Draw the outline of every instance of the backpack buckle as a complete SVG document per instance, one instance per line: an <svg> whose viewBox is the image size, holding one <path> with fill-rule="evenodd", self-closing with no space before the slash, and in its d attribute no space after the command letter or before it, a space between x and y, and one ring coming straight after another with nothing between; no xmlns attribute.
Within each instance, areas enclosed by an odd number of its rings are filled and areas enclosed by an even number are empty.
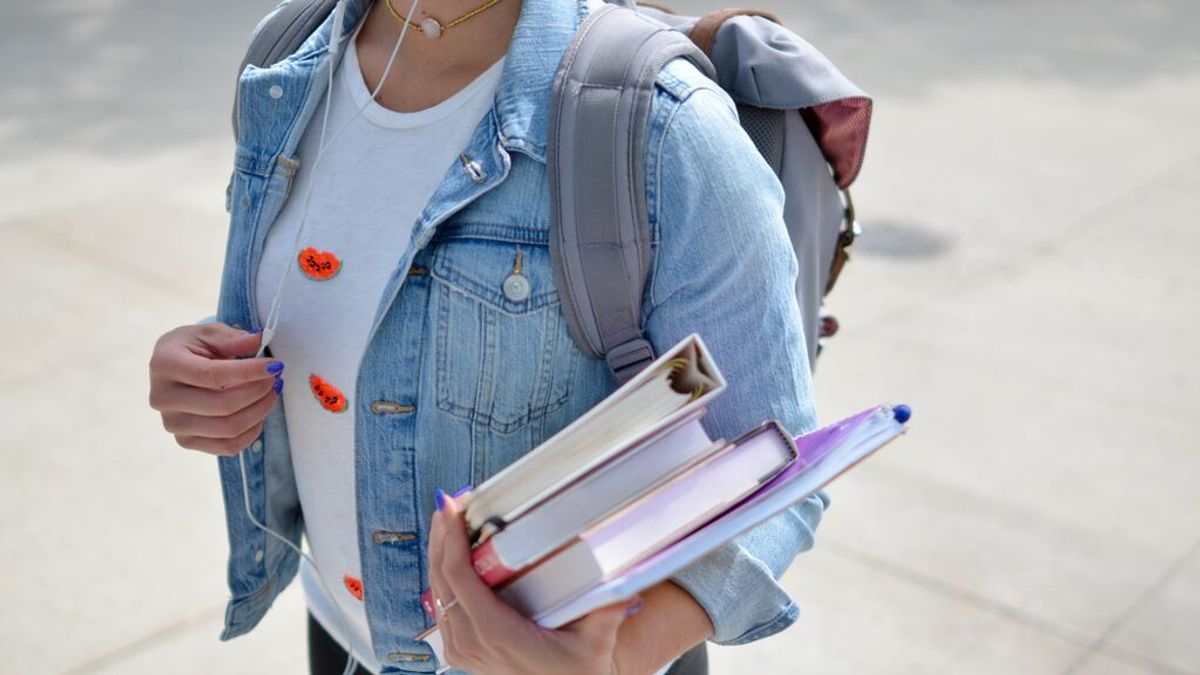
<svg viewBox="0 0 1200 675"><path fill-rule="evenodd" d="M857 219L855 208L848 188L842 191L844 202L844 213L843 226L838 235L835 250L828 277L822 296L827 295L833 288L845 264L849 259L849 249L857 237L862 232L861 227Z"/></svg>
<svg viewBox="0 0 1200 675"><path fill-rule="evenodd" d="M644 337L638 337L615 347L609 350L605 356L607 362L618 383L623 384L654 360L654 349Z"/></svg>

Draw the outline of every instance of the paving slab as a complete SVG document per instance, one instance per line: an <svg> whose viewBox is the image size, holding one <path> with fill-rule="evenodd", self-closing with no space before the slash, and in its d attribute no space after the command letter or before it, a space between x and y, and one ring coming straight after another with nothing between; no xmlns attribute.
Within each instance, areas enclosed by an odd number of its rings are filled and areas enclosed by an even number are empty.
<svg viewBox="0 0 1200 675"><path fill-rule="evenodd" d="M836 540L950 584L1028 611L1059 626L1095 636L1120 617L1197 538L1200 528L1200 492L1194 487L1200 459L1194 451L1200 428L1191 410L1200 393L1200 362L1189 338L1200 326L1191 308L1200 304L1200 285L1186 245L1161 246L1158 241L1187 242L1197 237L1186 229L1191 197L1200 191L1200 161L1193 161L1087 222L1086 233L1069 233L1011 266L933 296L916 293L895 300L899 310L833 341L820 364L819 394L847 412L864 389L911 402L916 412L911 435L833 491L836 509L846 502L853 540ZM865 265L864 276L881 275L884 265Z"/></svg>
<svg viewBox="0 0 1200 675"><path fill-rule="evenodd" d="M0 273L2 306L0 316L18 326L28 314L42 322L37 330L11 331L9 352L21 358L6 359L0 369L0 377L9 382L33 381L89 363L137 355L142 363L142 374L155 338L168 328L211 314L214 302L201 299L196 292L180 293L181 284L167 285L77 240L60 238L41 222L28 222L30 229L0 228L0 242L14 255ZM216 293L216 283L208 280L213 298ZM188 264L182 255L178 263L183 267Z"/></svg>
<svg viewBox="0 0 1200 675"><path fill-rule="evenodd" d="M17 672L61 672L218 605L228 596L224 588L224 538L214 459L176 449L152 412L142 408L146 393L144 374L122 376L76 365L65 375L0 391L0 424L12 434L2 451L6 468L5 489L0 492L0 521L5 534L0 547L0 567L5 583L0 590L0 603L21 621L0 621L0 644L16 646L4 659Z"/></svg>
<svg viewBox="0 0 1200 675"><path fill-rule="evenodd" d="M1073 641L1053 636L960 598L917 586L882 570L839 554L819 544L816 549L801 556L785 577L785 584L801 606L802 615L792 629L749 645L712 648L713 672L868 674L899 673L994 673L1059 674L1084 648Z"/></svg>
<svg viewBox="0 0 1200 675"><path fill-rule="evenodd" d="M1162 670L1145 668L1138 665L1099 654L1089 654L1076 669L1069 671L1075 675L1144 675L1163 672Z"/></svg>
<svg viewBox="0 0 1200 675"><path fill-rule="evenodd" d="M1124 619L1109 641L1112 649L1125 649L1156 659L1183 672L1200 673L1200 643L1197 639L1197 633L1200 629L1200 541L1192 552L1164 582L1163 586L1152 593L1142 605Z"/></svg>
<svg viewBox="0 0 1200 675"><path fill-rule="evenodd" d="M16 358L5 360L0 377L0 422L6 441L0 448L6 470L0 497L0 579L0 604L21 621L0 621L0 645L21 645L6 655L5 664L19 672L63 672L223 602L224 539L215 459L177 449L147 404L146 360L153 342L166 327L199 317L205 301L145 279L118 258L98 256L79 232L52 239L54 224L45 227L0 227L0 243L12 257L3 268L1 313L33 311L40 324L7 336ZM91 221L100 230L121 225L105 221L111 214ZM127 232L127 236L146 239L152 232Z"/></svg>
<svg viewBox="0 0 1200 675"><path fill-rule="evenodd" d="M156 634L142 644L134 645L82 666L67 675L136 675L159 672L168 666L174 672L201 673L220 673L224 675L299 674L307 672L306 623L303 593L298 587L291 587L280 595L271 611L254 631L228 642L218 642L215 637L221 629L221 612L207 612L177 629Z"/></svg>

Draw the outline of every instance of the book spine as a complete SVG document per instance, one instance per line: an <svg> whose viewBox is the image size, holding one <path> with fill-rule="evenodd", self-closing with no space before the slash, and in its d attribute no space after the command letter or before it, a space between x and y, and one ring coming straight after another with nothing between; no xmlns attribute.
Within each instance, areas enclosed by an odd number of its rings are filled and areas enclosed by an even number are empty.
<svg viewBox="0 0 1200 675"><path fill-rule="evenodd" d="M510 579L516 572L504 565L494 546L494 540L490 539L472 550L471 559L476 574L490 587L494 587Z"/></svg>
<svg viewBox="0 0 1200 675"><path fill-rule="evenodd" d="M432 593L432 589L427 589L421 594L420 599L421 605L428 617L436 622L436 611L434 605Z"/></svg>

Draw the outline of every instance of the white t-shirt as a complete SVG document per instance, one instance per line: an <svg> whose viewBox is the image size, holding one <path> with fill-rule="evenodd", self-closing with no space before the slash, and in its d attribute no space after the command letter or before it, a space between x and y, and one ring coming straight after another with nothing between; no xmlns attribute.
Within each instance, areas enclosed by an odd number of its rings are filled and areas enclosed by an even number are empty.
<svg viewBox="0 0 1200 675"><path fill-rule="evenodd" d="M383 290L408 245L412 227L445 172L457 158L492 103L502 68L502 59L451 98L428 109L410 113L392 112L371 99L351 40L334 76L326 142L339 135L325 151L315 180L312 172L317 157L324 101L320 104L299 145L301 166L289 200L269 232L257 278L257 304L264 320L285 267L289 275L271 353L285 363L283 398L294 469L311 553L332 596L326 593L309 564L302 565L301 575L310 611L321 624L368 669L378 673L381 664L374 658L364 606L351 590L361 574L357 534L354 459L355 436L354 397L360 362ZM317 398L310 383L313 374L342 394L343 400ZM309 212L298 247L294 241L310 188ZM348 639L334 607L335 601L350 623ZM389 77L404 77L404 63L397 61Z"/></svg>

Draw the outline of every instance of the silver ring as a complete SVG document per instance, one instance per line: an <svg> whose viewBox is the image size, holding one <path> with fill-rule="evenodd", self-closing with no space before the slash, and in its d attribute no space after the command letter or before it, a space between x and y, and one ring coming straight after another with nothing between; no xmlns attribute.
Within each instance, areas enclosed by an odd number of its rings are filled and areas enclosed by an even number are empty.
<svg viewBox="0 0 1200 675"><path fill-rule="evenodd" d="M444 604L440 598L435 598L435 607L439 620L458 604L458 600L455 598Z"/></svg>

